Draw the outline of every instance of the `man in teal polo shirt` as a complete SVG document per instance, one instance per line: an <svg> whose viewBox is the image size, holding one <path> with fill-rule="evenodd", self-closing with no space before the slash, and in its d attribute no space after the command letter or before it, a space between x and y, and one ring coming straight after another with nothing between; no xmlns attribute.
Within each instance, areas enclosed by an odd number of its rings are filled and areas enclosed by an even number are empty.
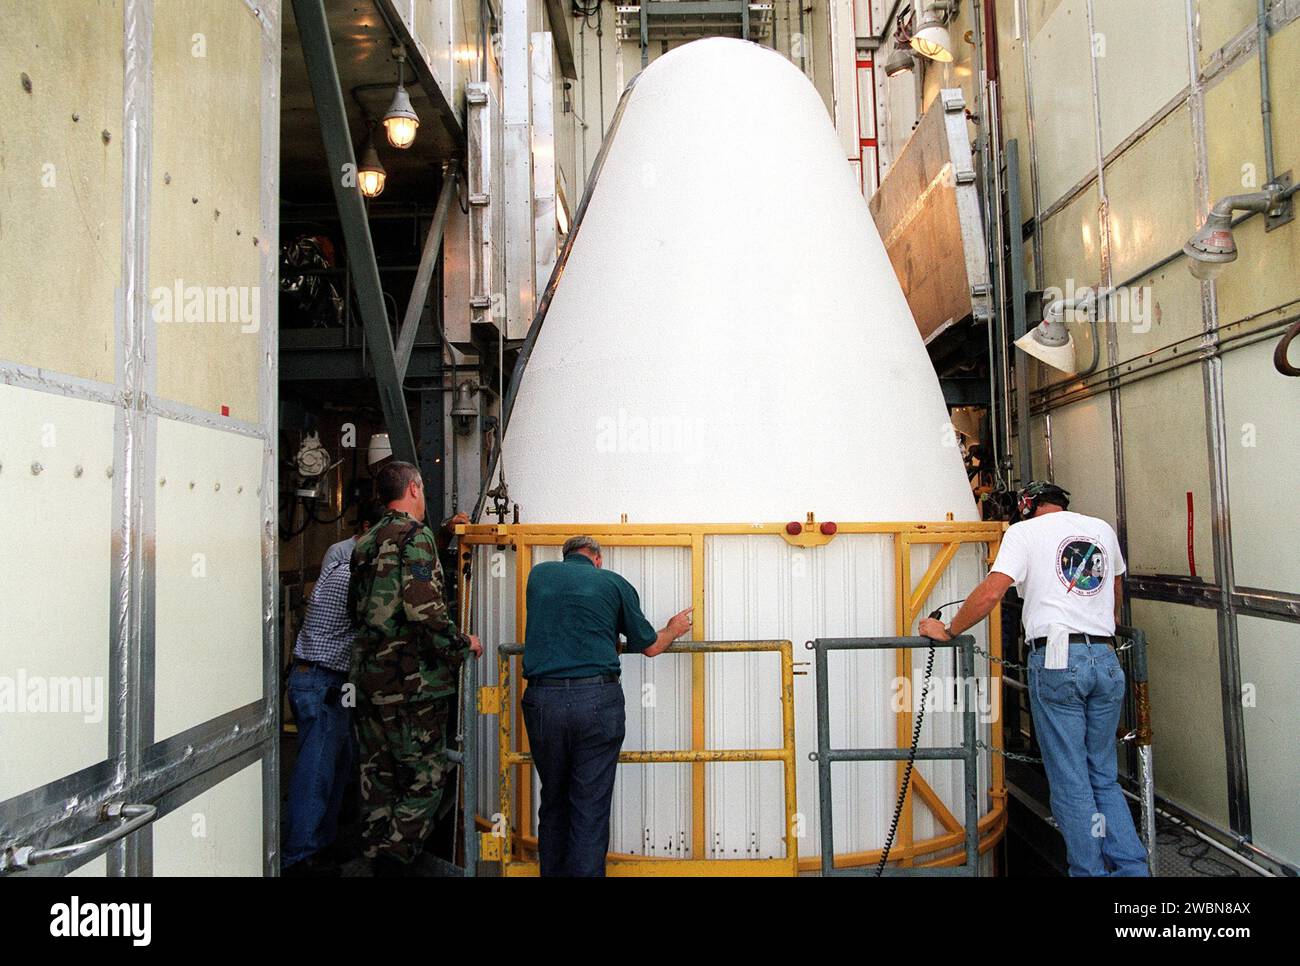
<svg viewBox="0 0 1300 966"><path fill-rule="evenodd" d="M602 568L601 547L592 537L578 536L565 541L562 561L537 564L529 573L523 673L528 682L522 701L525 726L540 781L539 837L540 871L543 876L604 876L609 837L611 800L617 760L625 734L625 703L620 681L620 636L626 639L621 650L654 657L691 629L690 607L672 617L665 628L656 632L641 610L637 592L624 577Z"/></svg>

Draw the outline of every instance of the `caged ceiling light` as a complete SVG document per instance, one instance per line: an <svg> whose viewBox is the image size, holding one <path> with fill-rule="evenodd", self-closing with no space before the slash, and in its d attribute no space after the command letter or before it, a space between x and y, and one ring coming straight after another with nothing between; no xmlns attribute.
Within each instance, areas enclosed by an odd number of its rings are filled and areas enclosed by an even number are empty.
<svg viewBox="0 0 1300 966"><path fill-rule="evenodd" d="M358 168L358 185L363 195L367 198L374 198L383 192L386 180L386 172L380 161L372 135L367 140Z"/></svg>
<svg viewBox="0 0 1300 966"><path fill-rule="evenodd" d="M938 62L951 62L953 58L953 48L947 24L955 16L958 0L937 0L925 4L920 25L910 39L911 48L919 55Z"/></svg>
<svg viewBox="0 0 1300 966"><path fill-rule="evenodd" d="M393 52L394 58L398 61L399 73L398 86L393 100L383 119L388 141L395 149L408 149L414 141L419 124L419 117L414 111L407 91L404 86L404 71L405 55L403 47L396 47Z"/></svg>

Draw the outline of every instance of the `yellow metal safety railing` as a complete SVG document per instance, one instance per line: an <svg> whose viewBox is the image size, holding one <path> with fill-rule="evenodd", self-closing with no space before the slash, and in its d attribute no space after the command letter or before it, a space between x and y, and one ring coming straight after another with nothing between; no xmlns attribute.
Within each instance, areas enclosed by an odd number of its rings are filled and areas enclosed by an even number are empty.
<svg viewBox="0 0 1300 966"><path fill-rule="evenodd" d="M783 768L786 856L768 859L668 859L651 857L611 856L608 870L610 875L741 875L794 876L799 870L797 827L794 702L794 674L793 654L791 641L766 640L760 641L676 642L663 653L692 655L777 652L781 661L782 748L737 749L698 749L621 752L619 764L692 764L702 766L711 762L782 762ZM513 747L510 709L512 689L511 659L523 653L520 644L502 644L498 649L498 686L480 689L479 712L498 714L500 807L501 827L481 834L482 858L501 861L503 876L537 875L538 864L514 856L514 829L509 817L516 814L514 774L516 767L532 765L532 755Z"/></svg>
<svg viewBox="0 0 1300 966"><path fill-rule="evenodd" d="M586 533L606 546L679 547L690 549L694 634L701 635L706 624L705 568L706 539L769 534L801 548L821 547L844 534L877 534L891 537L894 551L896 636L910 636L927 600L963 544L983 544L990 564L996 555L1006 524L992 521L890 522L841 522L827 528L817 524L812 513L796 533L788 523L528 524L509 523L458 525L462 574L476 546L511 547L515 553L514 583L516 639L522 639L526 623L526 586L535 546L558 546L571 536ZM962 828L943 799L914 773L891 858L905 865L947 865L961 863ZM638 874L762 874L762 861L783 862L787 860L710 860L704 857L706 809L705 757L672 759L692 764L692 855L690 859L611 855L611 873ZM484 859L496 859L515 868L510 874L526 874L537 867L513 854L521 848L536 850L529 809L521 809L518 803L531 801L532 774L525 757L502 766L502 781L513 778L518 794L510 803L502 796L507 836L493 833L483 838ZM992 756L991 807L978 821L981 854L998 843L1006 827L1006 795L1000 726L991 731ZM705 750L705 651L691 652L692 743L690 752L633 752L627 754L697 754ZM945 830L931 839L914 839L913 799L919 798ZM500 718L509 732L510 719L521 723L520 693L506 690L486 699L502 701ZM931 544L940 546L918 583L914 583L912 547ZM879 859L879 850L837 854L835 867L874 865ZM999 607L988 618L987 639L991 655L1001 656L1001 616ZM897 747L908 747L912 725L911 710L897 711ZM1001 666L992 661L990 691L1001 696ZM897 658L897 675L912 679L911 665L901 652ZM472 605L468 586L461 582L462 614ZM798 861L799 871L817 871L816 858ZM788 797L793 797L793 782L787 782ZM492 826L480 816L480 829ZM520 735L522 750L526 752L526 736Z"/></svg>

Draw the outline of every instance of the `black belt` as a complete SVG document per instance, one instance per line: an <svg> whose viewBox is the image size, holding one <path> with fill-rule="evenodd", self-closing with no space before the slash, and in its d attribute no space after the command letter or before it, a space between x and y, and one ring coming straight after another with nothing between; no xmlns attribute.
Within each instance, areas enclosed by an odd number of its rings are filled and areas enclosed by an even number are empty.
<svg viewBox="0 0 1300 966"><path fill-rule="evenodd" d="M340 670L329 666L317 661L310 661L299 658L295 658L293 671L315 669L329 672L335 674L348 674L348 670Z"/></svg>
<svg viewBox="0 0 1300 966"><path fill-rule="evenodd" d="M528 678L528 687L568 687L606 683L618 683L620 679L619 675L608 673L593 676L580 678L564 678L552 677Z"/></svg>
<svg viewBox="0 0 1300 966"><path fill-rule="evenodd" d="M1114 636L1093 635L1081 633L1071 633L1069 637L1069 643L1103 643L1114 647ZM1045 636L1026 640L1027 645L1032 648L1046 646L1048 640Z"/></svg>

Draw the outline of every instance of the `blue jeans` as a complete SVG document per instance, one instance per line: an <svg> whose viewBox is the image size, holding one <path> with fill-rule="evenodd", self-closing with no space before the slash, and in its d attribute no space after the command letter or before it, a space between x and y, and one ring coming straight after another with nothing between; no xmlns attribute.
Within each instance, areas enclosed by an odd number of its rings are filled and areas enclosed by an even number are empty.
<svg viewBox="0 0 1300 966"><path fill-rule="evenodd" d="M614 682L564 686L529 686L523 695L522 707L530 748L540 779L539 840L540 872L542 876L603 877L609 844L612 794L618 756L625 736L625 704L621 684Z"/></svg>
<svg viewBox="0 0 1300 966"><path fill-rule="evenodd" d="M1067 669L1044 669L1045 647L1034 648L1029 657L1029 684L1033 722L1049 783L1052 813L1065 840L1070 876L1149 876L1148 855L1137 835L1126 799L1117 783L1116 733L1126 688L1124 672L1112 647L1098 643L1070 643Z"/></svg>
<svg viewBox="0 0 1300 966"><path fill-rule="evenodd" d="M296 663L289 673L288 695L298 730L298 751L289 787L282 867L288 867L330 846L336 838L339 812L344 793L356 767L355 739L352 730L351 709L342 705L338 691L349 680L346 673L317 668L301 670Z"/></svg>

